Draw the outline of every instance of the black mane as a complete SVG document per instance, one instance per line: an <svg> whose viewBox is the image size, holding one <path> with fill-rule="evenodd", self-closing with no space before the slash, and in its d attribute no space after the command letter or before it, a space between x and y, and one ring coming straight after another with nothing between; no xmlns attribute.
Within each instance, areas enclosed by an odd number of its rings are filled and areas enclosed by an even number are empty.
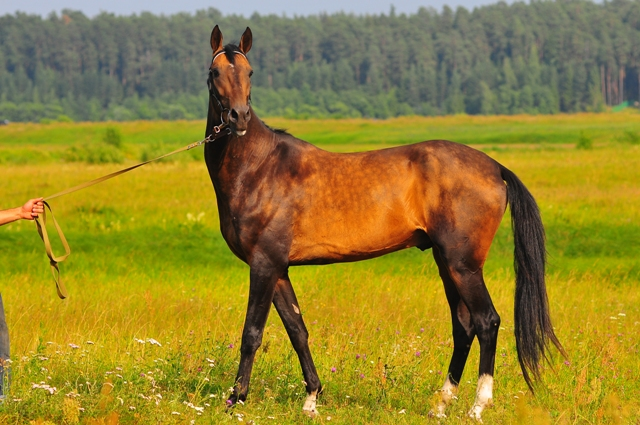
<svg viewBox="0 0 640 425"><path fill-rule="evenodd" d="M288 133L286 129L282 129L274 128L271 127L267 124L264 121L260 120L265 127L271 131L277 134L283 134L290 135L292 134Z"/></svg>

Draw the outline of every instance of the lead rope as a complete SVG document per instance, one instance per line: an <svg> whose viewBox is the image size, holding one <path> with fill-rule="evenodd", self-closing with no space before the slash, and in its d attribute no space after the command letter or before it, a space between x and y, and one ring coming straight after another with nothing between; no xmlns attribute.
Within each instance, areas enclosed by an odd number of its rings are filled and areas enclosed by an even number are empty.
<svg viewBox="0 0 640 425"><path fill-rule="evenodd" d="M35 218L37 230L44 244L46 253L50 261L50 266L56 286L57 294L61 299L65 299L68 295L66 288L60 277L60 272L58 264L63 261L70 255L71 251L69 245L63 232L55 217L51 208L47 201L74 192L87 188L133 170L144 165L181 152L182 152L216 140L231 133L227 123L223 122L218 126L214 126L213 132L204 139L190 144L184 147L150 160L145 161L135 165L109 174L62 191L44 198L43 202L46 208L39 218ZM46 226L47 218L46 209L48 209L51 215L51 219L65 251L64 255L56 256L53 252Z"/></svg>

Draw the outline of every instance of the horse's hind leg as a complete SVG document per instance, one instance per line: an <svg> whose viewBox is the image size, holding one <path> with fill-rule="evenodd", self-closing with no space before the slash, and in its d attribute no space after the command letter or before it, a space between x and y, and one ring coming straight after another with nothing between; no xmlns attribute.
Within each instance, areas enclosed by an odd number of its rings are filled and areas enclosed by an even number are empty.
<svg viewBox="0 0 640 425"><path fill-rule="evenodd" d="M475 334L475 330L471 321L470 313L464 302L462 301L454 283L449 274L448 270L437 249L434 247L433 252L434 258L438 266L451 312L454 349L450 362L446 379L440 393L440 398L436 407L435 413L436 417L446 417L445 412L446 408L456 396L458 387Z"/></svg>
<svg viewBox="0 0 640 425"><path fill-rule="evenodd" d="M300 362L306 387L307 397L303 407L303 412L312 417L317 414L316 407L317 396L321 390L321 384L309 349L308 340L308 332L302 318L298 301L288 276L286 273L281 279L277 281L273 302L284 325L293 347L297 354Z"/></svg>
<svg viewBox="0 0 640 425"><path fill-rule="evenodd" d="M449 374L443 390L448 390L453 393L462 373L474 334L478 337L480 348L479 376L475 402L468 414L473 418L481 421L481 412L492 403L493 380L495 357L500 319L493 305L482 276L482 267L489 247L481 248L482 244L475 244L468 237L462 237L455 243L450 243L446 246L434 247L439 252L435 255L445 286L453 315L454 351L449 369ZM446 406L446 395L447 391L443 391L443 400ZM457 291L457 298L453 291Z"/></svg>

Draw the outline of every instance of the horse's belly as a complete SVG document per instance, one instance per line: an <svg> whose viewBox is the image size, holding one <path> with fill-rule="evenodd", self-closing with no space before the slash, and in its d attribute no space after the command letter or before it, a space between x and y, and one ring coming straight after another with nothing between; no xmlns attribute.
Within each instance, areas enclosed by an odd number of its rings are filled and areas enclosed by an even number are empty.
<svg viewBox="0 0 640 425"><path fill-rule="evenodd" d="M293 235L289 258L291 264L314 264L361 260L371 258L409 247L425 245L426 233L426 221L423 202L417 202L416 188L408 177L395 182L392 177L377 180L370 176L365 185L358 192L350 185L337 185L341 190L335 190L325 197L314 194L306 198L302 208L298 210L293 219Z"/></svg>
<svg viewBox="0 0 640 425"><path fill-rule="evenodd" d="M327 229L320 229L314 238L307 234L306 237L294 237L289 256L290 264L294 265L305 264L326 264L330 263L356 261L372 258L403 249L416 246L424 249L431 246L429 238L423 230L414 228L392 229L381 227L366 229L354 227L350 229L336 226L338 231L326 231Z"/></svg>

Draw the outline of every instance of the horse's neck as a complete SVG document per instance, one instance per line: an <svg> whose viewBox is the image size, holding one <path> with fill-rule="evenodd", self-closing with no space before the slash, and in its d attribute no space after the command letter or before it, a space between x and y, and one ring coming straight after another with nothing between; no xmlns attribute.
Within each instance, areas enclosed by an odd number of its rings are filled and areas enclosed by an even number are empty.
<svg viewBox="0 0 640 425"><path fill-rule="evenodd" d="M234 196L233 189L239 187L238 182L257 172L272 151L275 146L273 134L259 119L252 110L252 118L248 125L247 133L241 137L229 135L210 143L205 146L205 160L216 191L227 196ZM207 131L210 135L214 125L221 123L219 116L210 114L207 123Z"/></svg>

